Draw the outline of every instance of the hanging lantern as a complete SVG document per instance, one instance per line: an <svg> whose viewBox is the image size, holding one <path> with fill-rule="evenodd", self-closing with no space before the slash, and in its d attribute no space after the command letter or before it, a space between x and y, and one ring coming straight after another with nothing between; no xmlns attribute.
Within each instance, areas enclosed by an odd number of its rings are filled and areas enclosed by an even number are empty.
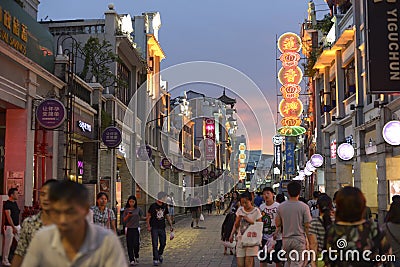
<svg viewBox="0 0 400 267"><path fill-rule="evenodd" d="M348 160L352 159L355 153L354 148L351 144L345 143L344 143L340 145L339 146L337 149L337 155L343 160Z"/></svg>
<svg viewBox="0 0 400 267"><path fill-rule="evenodd" d="M400 121L391 121L387 123L386 123L382 131L382 134L385 141L389 144L395 146L400 145Z"/></svg>
<svg viewBox="0 0 400 267"><path fill-rule="evenodd" d="M304 169L304 174L307 176L311 176L313 172L310 171L306 169Z"/></svg>
<svg viewBox="0 0 400 267"><path fill-rule="evenodd" d="M313 154L310 159L310 163L311 163L313 167L317 168L322 166L323 164L323 156L319 154Z"/></svg>
<svg viewBox="0 0 400 267"><path fill-rule="evenodd" d="M306 164L306 168L305 169L311 172L314 172L316 169L311 163L309 160Z"/></svg>

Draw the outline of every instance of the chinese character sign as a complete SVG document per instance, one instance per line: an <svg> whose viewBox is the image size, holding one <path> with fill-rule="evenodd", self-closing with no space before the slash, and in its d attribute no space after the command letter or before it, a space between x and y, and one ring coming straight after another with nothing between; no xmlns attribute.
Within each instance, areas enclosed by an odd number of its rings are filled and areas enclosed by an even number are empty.
<svg viewBox="0 0 400 267"><path fill-rule="evenodd" d="M279 133L287 136L300 134L306 131L301 129L299 131L293 131L293 127L300 127L301 123L300 117L303 111L303 107L302 103L298 98L302 88L298 85L301 83L303 76L302 72L298 65L300 58L299 52L302 46L300 37L296 34L288 32L281 35L278 41L278 47L281 53L280 60L282 62L282 66L278 74L278 79L282 86L280 90L282 94L283 98L280 103L279 107L279 111L282 117L281 123L283 127L278 130Z"/></svg>
<svg viewBox="0 0 400 267"><path fill-rule="evenodd" d="M286 161L285 166L287 175L288 174L295 174L295 144L291 142L286 141L286 146L285 150L286 156Z"/></svg>
<svg viewBox="0 0 400 267"><path fill-rule="evenodd" d="M207 119L204 120L205 124L205 154L206 160L211 161L215 159L215 121L212 119L207 118Z"/></svg>
<svg viewBox="0 0 400 267"><path fill-rule="evenodd" d="M64 121L66 116L66 110L63 104L63 103L56 99L46 99L40 103L36 110L36 117L38 121L38 122L43 128L50 129L54 129L60 127Z"/></svg>
<svg viewBox="0 0 400 267"><path fill-rule="evenodd" d="M117 127L111 126L105 129L102 134L102 140L105 145L110 148L113 148L118 147L122 140L122 136L121 132Z"/></svg>

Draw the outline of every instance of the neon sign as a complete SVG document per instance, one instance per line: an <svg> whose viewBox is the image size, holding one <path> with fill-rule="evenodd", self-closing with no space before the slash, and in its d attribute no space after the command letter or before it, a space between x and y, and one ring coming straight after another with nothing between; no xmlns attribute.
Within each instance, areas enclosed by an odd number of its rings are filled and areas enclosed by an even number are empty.
<svg viewBox="0 0 400 267"><path fill-rule="evenodd" d="M302 46L300 37L296 34L289 32L281 35L278 41L278 47L282 54L281 54L280 59L282 63L282 66L278 74L278 79L282 86L280 89L283 97L279 105L279 111L283 119L281 120L282 128L278 129L279 134L287 136L296 136L304 133L305 129L301 125L301 121L300 117L303 111L303 103L298 99L302 88L299 85L303 77L303 73L298 65L300 58L299 52Z"/></svg>

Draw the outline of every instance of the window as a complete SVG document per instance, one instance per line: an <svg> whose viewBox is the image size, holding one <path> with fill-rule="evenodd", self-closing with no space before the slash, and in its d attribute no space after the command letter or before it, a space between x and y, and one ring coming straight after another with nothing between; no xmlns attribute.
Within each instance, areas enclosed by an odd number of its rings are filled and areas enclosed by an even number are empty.
<svg viewBox="0 0 400 267"><path fill-rule="evenodd" d="M331 95L330 96L330 108L332 109L336 107L336 82L337 81L333 80L329 83Z"/></svg>
<svg viewBox="0 0 400 267"><path fill-rule="evenodd" d="M128 105L131 97L130 88L130 72L128 68L122 63L118 63L118 79L121 81L116 89L116 97L120 100L126 105Z"/></svg>
<svg viewBox="0 0 400 267"><path fill-rule="evenodd" d="M345 69L345 99L349 97L355 93L356 91L356 79L355 74L354 59Z"/></svg>

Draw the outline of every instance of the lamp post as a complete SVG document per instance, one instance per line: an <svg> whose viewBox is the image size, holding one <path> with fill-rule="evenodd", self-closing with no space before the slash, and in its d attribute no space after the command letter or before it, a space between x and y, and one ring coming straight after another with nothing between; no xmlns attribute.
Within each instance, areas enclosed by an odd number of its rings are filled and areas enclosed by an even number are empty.
<svg viewBox="0 0 400 267"><path fill-rule="evenodd" d="M72 169L72 162L71 157L73 150L73 144L72 139L74 124L73 125L74 109L75 95L74 76L76 72L76 61L77 55L79 48L79 42L72 36L68 34L62 33L57 40L57 56L63 56L68 58L67 68L63 71L67 71L67 75L65 77L65 72L62 73L67 84L67 89L65 94L66 100L67 120L67 124L64 131L66 146L65 144L64 169L63 167L64 175L64 179L68 180ZM64 44L67 40L70 41L70 49L63 49Z"/></svg>

